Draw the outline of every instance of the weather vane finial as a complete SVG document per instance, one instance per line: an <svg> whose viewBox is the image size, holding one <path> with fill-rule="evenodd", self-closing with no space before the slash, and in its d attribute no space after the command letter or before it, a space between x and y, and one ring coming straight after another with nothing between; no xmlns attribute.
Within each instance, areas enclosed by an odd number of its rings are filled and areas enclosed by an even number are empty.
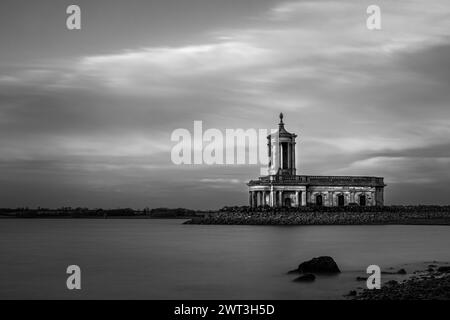
<svg viewBox="0 0 450 320"><path fill-rule="evenodd" d="M283 117L284 117L283 113L280 113L279 118L280 116L280 124L283 124Z"/></svg>

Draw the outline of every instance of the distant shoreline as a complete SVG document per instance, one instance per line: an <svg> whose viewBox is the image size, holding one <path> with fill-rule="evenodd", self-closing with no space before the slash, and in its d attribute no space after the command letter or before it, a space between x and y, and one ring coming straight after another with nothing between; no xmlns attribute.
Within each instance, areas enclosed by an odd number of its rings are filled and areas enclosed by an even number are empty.
<svg viewBox="0 0 450 320"><path fill-rule="evenodd" d="M349 206L345 207L318 207L276 208L264 207L252 208L244 206L240 207L227 207L214 211L203 211L180 208L175 209L161 208L139 210L129 209L99 209L77 208L45 209L41 208L35 209L22 208L14 209L0 209L0 219L141 219L178 219L187 220L183 224L221 225L360 225L450 225L450 206L394 206L372 207Z"/></svg>
<svg viewBox="0 0 450 320"><path fill-rule="evenodd" d="M210 219L186 217L150 217L140 216L134 217L126 216L98 217L69 217L71 216L53 217L46 216L38 217L26 217L4 216L0 216L0 221L3 220L184 220L186 225L234 225L275 226L313 226L311 225L320 226L334 226L339 225L344 226L379 225L377 226L396 225L423 225L446 226L450 226L450 219L436 220L417 220L385 222L368 222L360 223L356 222L352 223L304 223L300 224L275 222L271 221L266 221L250 222L241 220L225 221L211 221Z"/></svg>
<svg viewBox="0 0 450 320"><path fill-rule="evenodd" d="M152 209L146 208L141 210L137 210L129 208L109 209L100 209L78 208L64 207L59 209L39 208L35 209L23 208L0 208L0 219L190 219L205 214L204 212L180 208L171 209L167 208L156 208Z"/></svg>
<svg viewBox="0 0 450 320"><path fill-rule="evenodd" d="M188 220L193 218L191 216L185 217L161 217L139 216L110 216L106 217L96 216L91 217L87 216L74 217L70 216L48 216L28 217L6 216L0 216L0 220L4 219L7 220L15 220L13 219L28 220L42 219L53 220L77 220L81 219L94 220L121 220L125 219L134 220Z"/></svg>

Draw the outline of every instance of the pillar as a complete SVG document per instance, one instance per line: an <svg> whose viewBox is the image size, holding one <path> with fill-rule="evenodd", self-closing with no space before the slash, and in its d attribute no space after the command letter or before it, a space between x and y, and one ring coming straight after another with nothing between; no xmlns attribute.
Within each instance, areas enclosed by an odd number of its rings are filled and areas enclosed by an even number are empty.
<svg viewBox="0 0 450 320"><path fill-rule="evenodd" d="M249 191L249 206L252 207L253 207L252 195L252 191Z"/></svg>
<svg viewBox="0 0 450 320"><path fill-rule="evenodd" d="M380 206L384 205L383 204L383 188L377 187L375 193L375 198L376 200L375 205Z"/></svg>
<svg viewBox="0 0 450 320"><path fill-rule="evenodd" d="M296 166L295 151L295 147L296 143L294 141L292 144L293 151L292 154L292 174L296 174ZM302 202L302 205L304 205L306 204ZM304 193L303 190L302 193Z"/></svg>
<svg viewBox="0 0 450 320"><path fill-rule="evenodd" d="M287 148L288 152L287 150L288 166L290 172L291 164L291 144L289 143L287 144Z"/></svg>
<svg viewBox="0 0 450 320"><path fill-rule="evenodd" d="M269 204L271 207L275 207L274 200L274 193L273 188L270 192L270 200L269 198L270 202Z"/></svg>
<svg viewBox="0 0 450 320"><path fill-rule="evenodd" d="M297 207L300 207L301 205L300 192L298 191L296 191L296 197Z"/></svg>
<svg viewBox="0 0 450 320"><path fill-rule="evenodd" d="M275 190L273 195L274 197L274 207L278 207L278 202L279 198L278 191Z"/></svg>
<svg viewBox="0 0 450 320"><path fill-rule="evenodd" d="M279 191L278 194L279 192L278 202L278 206L281 207L283 206L283 200L282 195L283 197L283 191Z"/></svg>
<svg viewBox="0 0 450 320"><path fill-rule="evenodd" d="M301 194L301 204L302 206L306 206L307 202L306 204L306 191L302 191Z"/></svg>

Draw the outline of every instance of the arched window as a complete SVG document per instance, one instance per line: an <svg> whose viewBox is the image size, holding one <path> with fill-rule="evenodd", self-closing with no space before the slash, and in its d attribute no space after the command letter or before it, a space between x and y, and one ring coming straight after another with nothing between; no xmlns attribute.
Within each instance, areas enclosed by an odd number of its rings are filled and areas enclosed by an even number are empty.
<svg viewBox="0 0 450 320"><path fill-rule="evenodd" d="M288 147L288 143L284 142L281 143L282 155L282 169L287 169L289 168L289 164L288 157L289 159Z"/></svg>
<svg viewBox="0 0 450 320"><path fill-rule="evenodd" d="M337 200L338 198L338 206L344 206L345 204L345 200L344 195L340 194L342 195L338 195Z"/></svg>
<svg viewBox="0 0 450 320"><path fill-rule="evenodd" d="M366 206L366 196L364 195L360 195L359 198L359 205L362 206Z"/></svg>
<svg viewBox="0 0 450 320"><path fill-rule="evenodd" d="M321 194L317 194L319 195L316 195L316 205L321 206L323 205L323 199Z"/></svg>

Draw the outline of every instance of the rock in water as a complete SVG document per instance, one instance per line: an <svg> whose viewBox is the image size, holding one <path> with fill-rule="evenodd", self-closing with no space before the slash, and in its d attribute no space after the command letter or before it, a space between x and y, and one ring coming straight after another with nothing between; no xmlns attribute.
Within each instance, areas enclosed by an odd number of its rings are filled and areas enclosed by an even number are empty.
<svg viewBox="0 0 450 320"><path fill-rule="evenodd" d="M286 273L288 274L296 274L300 273L298 269L293 269L295 270L291 270Z"/></svg>
<svg viewBox="0 0 450 320"><path fill-rule="evenodd" d="M355 279L358 281L367 281L368 278L367 277L363 277L359 276Z"/></svg>
<svg viewBox="0 0 450 320"><path fill-rule="evenodd" d="M320 257L314 258L311 260L301 263L298 268L298 272L303 273L340 273L340 270L337 265L335 261L331 257L327 256L322 256Z"/></svg>
<svg viewBox="0 0 450 320"><path fill-rule="evenodd" d="M450 266L442 266L440 267L439 267L437 271L439 272L446 273L450 273Z"/></svg>
<svg viewBox="0 0 450 320"><path fill-rule="evenodd" d="M356 290L352 290L346 295L349 296L356 296L357 295L357 291Z"/></svg>
<svg viewBox="0 0 450 320"><path fill-rule="evenodd" d="M314 276L316 275L310 274L305 274L300 276L293 280L296 282L310 282L314 281L316 277Z"/></svg>
<svg viewBox="0 0 450 320"><path fill-rule="evenodd" d="M397 274L402 274L403 275L407 274L406 270L402 268L402 269L399 270L398 269Z"/></svg>

